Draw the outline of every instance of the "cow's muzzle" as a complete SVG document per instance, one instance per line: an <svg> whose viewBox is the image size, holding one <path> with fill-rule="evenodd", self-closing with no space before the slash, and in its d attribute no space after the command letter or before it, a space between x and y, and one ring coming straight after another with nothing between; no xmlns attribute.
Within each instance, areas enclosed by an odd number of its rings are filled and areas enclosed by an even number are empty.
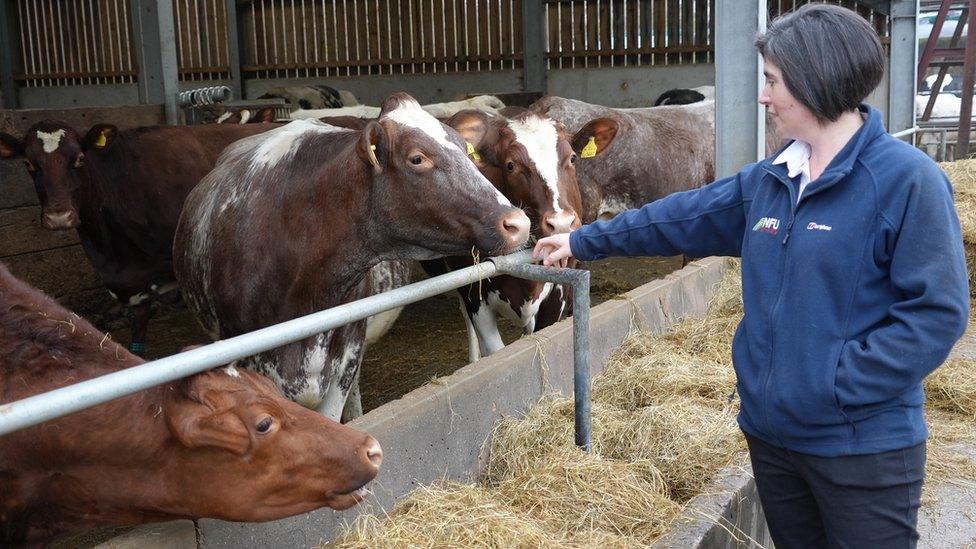
<svg viewBox="0 0 976 549"><path fill-rule="evenodd" d="M78 226L79 222L77 214L74 210L68 210L64 211L52 212L42 214L41 223L44 228L50 230L65 230L74 228Z"/></svg>

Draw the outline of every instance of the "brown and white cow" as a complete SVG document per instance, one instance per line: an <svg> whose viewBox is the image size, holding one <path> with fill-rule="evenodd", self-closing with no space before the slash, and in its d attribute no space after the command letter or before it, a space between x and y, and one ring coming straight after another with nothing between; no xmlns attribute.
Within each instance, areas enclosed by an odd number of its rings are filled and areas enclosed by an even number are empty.
<svg viewBox="0 0 976 549"><path fill-rule="evenodd" d="M22 156L34 183L41 205L41 224L50 231L76 229L84 250L101 280L116 299L135 310L131 349L139 354L144 348L151 299L176 288L172 265L173 237L183 203L188 193L214 165L222 149L236 140L266 131L276 125L215 125L143 127L119 131L114 125L96 124L83 136L61 121L42 121L31 127L22 140L0 132L0 159Z"/></svg>
<svg viewBox="0 0 976 549"><path fill-rule="evenodd" d="M612 108L548 95L535 103L530 108L565 124L573 132L594 117L607 117L618 122L619 131L611 149L599 158L581 165L577 174L584 205L584 223L588 223L601 216L611 216L627 209L636 208L672 193L699 187L714 180L714 101L708 100L692 104L643 108ZM769 155L780 146L772 123L767 118L766 131L766 150Z"/></svg>
<svg viewBox="0 0 976 549"><path fill-rule="evenodd" d="M584 205L583 223L589 223L601 216L611 216L627 209L638 207L678 191L699 187L714 180L714 102L708 101L685 105L624 109L616 109L548 95L534 103L531 109L561 122L571 131L576 131L594 117L610 118L618 123L619 129L611 149L605 154L579 166L577 174Z"/></svg>
<svg viewBox="0 0 976 549"><path fill-rule="evenodd" d="M459 134L424 112L413 98L401 92L385 100L381 116L359 132L326 125L316 120L301 120L229 146L214 169L188 197L176 235L174 258L177 277L188 303L214 337L228 337L358 299L366 295L364 279L368 269L384 259L429 259L468 252L473 246L488 254L508 253L524 245L529 235L529 220L486 180L467 158L465 144ZM365 323L357 322L251 358L246 365L273 378L288 397L337 419L361 362Z"/></svg>
<svg viewBox="0 0 976 549"><path fill-rule="evenodd" d="M229 365L148 390L0 437L0 546L42 545L60 536L102 525L118 525L204 517L238 521L268 521L325 507L341 509L353 506L366 495L364 486L376 476L382 460L381 447L371 436L332 421L283 398L271 381L258 374ZM143 362L53 300L14 277L0 263L0 401L6 403L134 366Z"/></svg>
<svg viewBox="0 0 976 549"><path fill-rule="evenodd" d="M527 212L531 221L533 237L543 237L572 231L580 226L582 206L576 178L577 165L601 154L613 141L617 126L613 120L602 118L589 121L574 135L567 134L563 125L525 109L508 111L511 117L495 116L476 110L460 111L445 122L455 128L472 147L470 156L481 172L514 204ZM555 323L570 310L572 301L569 286L504 276L499 276L460 288L462 311L469 333L469 362L491 354L505 346L496 323L499 316L515 322L526 335ZM425 269L432 275L469 266L474 262L469 254L424 262ZM584 160L579 157L593 138Z"/></svg>

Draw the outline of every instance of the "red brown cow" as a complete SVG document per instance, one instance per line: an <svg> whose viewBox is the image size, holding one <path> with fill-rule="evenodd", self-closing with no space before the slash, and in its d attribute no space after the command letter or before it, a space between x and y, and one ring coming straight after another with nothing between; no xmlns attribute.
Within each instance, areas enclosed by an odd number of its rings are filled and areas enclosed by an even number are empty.
<svg viewBox="0 0 976 549"><path fill-rule="evenodd" d="M176 235L174 250L175 270L188 304L214 338L233 336L366 296L365 273L385 258L428 259L467 252L474 246L487 254L507 253L523 246L529 235L529 219L490 184L468 159L461 136L423 111L417 102L407 94L396 94L385 101L380 118L359 131L338 128L313 120L299 120L267 133L240 141L226 150L214 170L188 196ZM274 379L288 397L337 419L361 362L365 323L357 322L251 358L246 365Z"/></svg>
<svg viewBox="0 0 976 549"><path fill-rule="evenodd" d="M371 436L332 421L283 398L274 385L261 375L227 366L186 378L0 437L0 546L40 545L62 535L97 526L131 524L203 517L237 521L269 521L327 506L340 510L354 505L365 496L364 486L376 476L383 457L379 445ZM143 362L53 300L14 277L0 263L0 401L6 403L137 365Z"/></svg>
<svg viewBox="0 0 976 549"><path fill-rule="evenodd" d="M238 139L266 131L275 125L214 125L145 127L119 131L112 125L96 124L83 137L62 121L42 121L31 127L22 140L0 132L0 158L22 156L31 175L42 207L41 222L45 228L53 230L76 229L82 245L96 272L113 296L124 304L135 308L131 349L138 353L143 351L151 299L176 288L172 265L173 237L185 197L212 167L223 148Z"/></svg>
<svg viewBox="0 0 976 549"><path fill-rule="evenodd" d="M602 118L589 121L574 135L568 135L561 124L524 109L520 112L509 110L510 118L494 116L475 110L461 111L445 122L457 130L474 149L470 156L481 172L514 204L524 209L530 217L533 236L542 237L572 231L580 226L582 206L576 178L577 166L601 154L613 140L618 126L613 120ZM507 318L520 326L526 335L555 323L571 308L570 288L564 285L500 276L460 288L463 314L469 333L469 362L491 354L504 347L497 323L498 316ZM469 255L424 262L425 269L432 275L472 265L472 259Z"/></svg>

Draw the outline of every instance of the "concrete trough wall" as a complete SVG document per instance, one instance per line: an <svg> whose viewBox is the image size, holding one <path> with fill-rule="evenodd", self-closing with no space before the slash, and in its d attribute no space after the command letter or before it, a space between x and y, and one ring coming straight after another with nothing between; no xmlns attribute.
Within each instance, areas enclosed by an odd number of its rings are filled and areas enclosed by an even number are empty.
<svg viewBox="0 0 976 549"><path fill-rule="evenodd" d="M205 519L196 522L196 546L202 548L277 547L310 547L334 539L341 525L363 512L380 514L391 509L415 487L445 478L465 482L476 481L484 464L484 444L496 423L505 415L521 415L545 393L555 391L572 395L573 348L571 320L565 320L530 337L521 339L500 352L416 390L363 416L351 424L375 436L383 445L385 454L382 472L372 485L374 495L363 505L345 512L324 510L279 521L259 524L232 523ZM626 293L626 298L605 302L591 310L589 359L593 376L599 373L611 352L620 345L635 324L658 334L685 315L701 316L706 310L708 297L725 272L728 260L717 257L694 262L680 271ZM723 472L706 494L693 502L687 518L661 541L661 546L736 547L737 539L764 539L764 524L750 475L738 465ZM161 530L159 526L142 528L125 536L125 543L160 542L173 535L173 542L185 547L188 539L194 539L194 523L182 520ZM120 547L121 539L115 539L105 547ZM727 530L742 531L732 538ZM714 525L719 516L725 526Z"/></svg>

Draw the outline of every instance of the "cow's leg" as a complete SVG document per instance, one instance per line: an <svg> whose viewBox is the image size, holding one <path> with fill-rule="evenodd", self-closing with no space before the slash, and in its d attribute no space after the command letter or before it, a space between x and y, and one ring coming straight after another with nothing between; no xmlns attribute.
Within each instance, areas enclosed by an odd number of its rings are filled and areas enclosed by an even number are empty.
<svg viewBox="0 0 976 549"><path fill-rule="evenodd" d="M482 302L481 305L471 318L471 320L478 338L482 357L488 356L499 350L505 346L498 329L496 315L486 303Z"/></svg>
<svg viewBox="0 0 976 549"><path fill-rule="evenodd" d="M146 340L149 321L152 315L151 300L146 300L136 305L132 306L131 337L129 346L129 350L137 356L144 357L146 352Z"/></svg>
<svg viewBox="0 0 976 549"><path fill-rule="evenodd" d="M480 360L481 356L480 343L476 332L471 320L465 301L463 299L459 301L462 316L465 322L468 339L468 363L472 363Z"/></svg>
<svg viewBox="0 0 976 549"><path fill-rule="evenodd" d="M345 401L341 416L342 423L347 423L363 415L360 387L359 383L360 379L361 368L358 368L354 376Z"/></svg>

